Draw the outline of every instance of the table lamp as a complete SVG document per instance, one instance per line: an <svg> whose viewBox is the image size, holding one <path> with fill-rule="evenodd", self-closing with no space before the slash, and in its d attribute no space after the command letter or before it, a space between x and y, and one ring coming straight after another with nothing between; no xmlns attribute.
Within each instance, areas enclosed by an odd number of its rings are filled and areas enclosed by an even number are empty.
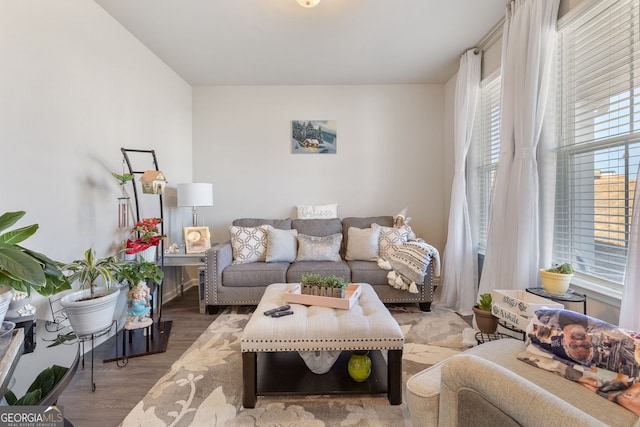
<svg viewBox="0 0 640 427"><path fill-rule="evenodd" d="M177 203L179 207L191 206L193 210L192 212L193 218L193 227L197 226L197 206L213 206L213 185L209 183L185 183L177 185Z"/></svg>

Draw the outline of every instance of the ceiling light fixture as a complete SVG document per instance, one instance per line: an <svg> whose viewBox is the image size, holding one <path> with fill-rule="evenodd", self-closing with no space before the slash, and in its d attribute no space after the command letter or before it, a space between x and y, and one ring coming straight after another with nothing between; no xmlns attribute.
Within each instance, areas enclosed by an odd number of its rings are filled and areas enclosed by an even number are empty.
<svg viewBox="0 0 640 427"><path fill-rule="evenodd" d="M306 8L310 8L314 7L319 4L320 0L296 0L297 3L302 6Z"/></svg>

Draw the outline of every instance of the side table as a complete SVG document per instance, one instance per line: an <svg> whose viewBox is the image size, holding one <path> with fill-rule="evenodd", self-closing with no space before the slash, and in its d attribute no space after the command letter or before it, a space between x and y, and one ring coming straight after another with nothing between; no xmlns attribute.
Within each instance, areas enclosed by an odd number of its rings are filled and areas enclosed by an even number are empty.
<svg viewBox="0 0 640 427"><path fill-rule="evenodd" d="M184 290L184 267L195 266L193 267L198 267L198 283L199 305L199 313L204 314L206 310L204 296L205 287L206 285L205 280L206 258L205 253L194 253L190 254L182 253L164 253L164 268L170 267L174 268L175 279L177 284L177 273L176 268L180 268L180 294L182 297Z"/></svg>
<svg viewBox="0 0 640 427"><path fill-rule="evenodd" d="M566 302L583 303L583 314L587 315L587 302L586 295L577 293L570 289L568 292L562 295L555 295L547 293L545 289L541 287L537 287L535 288L526 288L526 291L535 295L545 298L549 299L556 302Z"/></svg>

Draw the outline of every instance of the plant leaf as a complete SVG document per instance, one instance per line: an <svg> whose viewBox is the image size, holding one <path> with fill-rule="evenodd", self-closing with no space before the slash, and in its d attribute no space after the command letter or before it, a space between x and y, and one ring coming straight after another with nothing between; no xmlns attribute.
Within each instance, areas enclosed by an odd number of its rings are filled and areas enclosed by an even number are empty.
<svg viewBox="0 0 640 427"><path fill-rule="evenodd" d="M27 213L24 211L18 211L16 212L7 212L0 216L0 233L13 225Z"/></svg>

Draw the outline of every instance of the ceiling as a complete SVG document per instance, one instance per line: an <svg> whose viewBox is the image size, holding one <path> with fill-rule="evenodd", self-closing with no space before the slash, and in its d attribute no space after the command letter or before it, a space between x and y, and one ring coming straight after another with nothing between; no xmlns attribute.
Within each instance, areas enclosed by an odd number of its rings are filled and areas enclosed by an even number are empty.
<svg viewBox="0 0 640 427"><path fill-rule="evenodd" d="M400 84L445 83L455 74L461 54L481 40L503 17L508 0L323 0L314 8L303 8L293 0L94 0L191 85L287 85Z"/></svg>

